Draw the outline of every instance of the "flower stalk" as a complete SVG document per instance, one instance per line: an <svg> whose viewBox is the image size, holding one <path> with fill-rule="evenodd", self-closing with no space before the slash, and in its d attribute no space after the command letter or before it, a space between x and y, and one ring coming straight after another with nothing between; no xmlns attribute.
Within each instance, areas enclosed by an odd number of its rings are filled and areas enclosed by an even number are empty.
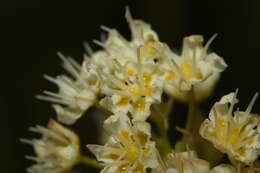
<svg viewBox="0 0 260 173"><path fill-rule="evenodd" d="M81 155L80 158L80 163L81 163L88 166L101 170L100 169L104 168L103 167L100 163L96 161L96 159L91 158L87 156Z"/></svg>

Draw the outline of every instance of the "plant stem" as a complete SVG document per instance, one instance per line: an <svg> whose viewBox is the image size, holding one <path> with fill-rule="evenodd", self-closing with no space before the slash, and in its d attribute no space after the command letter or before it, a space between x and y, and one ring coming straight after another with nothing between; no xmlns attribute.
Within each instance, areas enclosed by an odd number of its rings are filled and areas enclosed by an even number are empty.
<svg viewBox="0 0 260 173"><path fill-rule="evenodd" d="M90 166L97 169L101 169L104 167L102 165L98 163L95 159L89 158L91 157L81 155L80 158L80 163Z"/></svg>
<svg viewBox="0 0 260 173"><path fill-rule="evenodd" d="M160 143L158 143L160 150L160 152L162 156L162 158L172 150L169 140L168 135L168 130L163 124L163 123L161 124L156 124L158 125L158 129L160 134L160 138L159 139L161 140L157 141Z"/></svg>
<svg viewBox="0 0 260 173"><path fill-rule="evenodd" d="M190 137L192 137L194 133L194 132L196 125L195 123L197 115L198 110L198 106L195 99L194 94L194 92L192 88L191 90L188 94L189 100L189 104L188 102L189 107L187 119L185 127L186 134L183 134L182 139L176 144L175 149L177 151L185 151L187 145L190 145L190 141L189 143ZM191 134L192 136L191 136L187 134Z"/></svg>
<svg viewBox="0 0 260 173"><path fill-rule="evenodd" d="M151 119L155 124L157 127L159 134L159 136L154 136L160 152L162 158L172 150L170 142L168 136L168 118L171 111L172 105L172 99L171 99L166 103L165 103L164 107L153 107L153 118ZM158 106L157 104L156 106ZM165 113L162 113L163 112Z"/></svg>
<svg viewBox="0 0 260 173"><path fill-rule="evenodd" d="M189 93L189 103L188 118L186 122L186 124L185 128L188 132L193 133L195 125L194 123L195 123L197 112L197 106L194 96L193 88Z"/></svg>

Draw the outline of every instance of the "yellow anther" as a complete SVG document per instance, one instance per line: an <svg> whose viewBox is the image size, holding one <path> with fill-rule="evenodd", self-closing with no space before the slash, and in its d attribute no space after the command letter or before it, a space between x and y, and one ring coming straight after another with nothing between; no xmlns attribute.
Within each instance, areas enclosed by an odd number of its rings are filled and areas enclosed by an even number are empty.
<svg viewBox="0 0 260 173"><path fill-rule="evenodd" d="M145 109L146 101L143 99L139 99L138 101L133 104L134 108L138 110L144 110Z"/></svg>
<svg viewBox="0 0 260 173"><path fill-rule="evenodd" d="M127 106L129 104L130 98L128 97L123 97L117 102L117 106Z"/></svg>
<svg viewBox="0 0 260 173"><path fill-rule="evenodd" d="M164 80L169 81L173 80L175 76L175 75L176 74L172 73L167 75L164 77Z"/></svg>
<svg viewBox="0 0 260 173"><path fill-rule="evenodd" d="M140 153L137 147L132 145L133 146L129 146L126 150L126 159L131 160L132 160L132 161L137 159Z"/></svg>
<svg viewBox="0 0 260 173"><path fill-rule="evenodd" d="M143 83L148 84L149 84L152 78L150 73L144 72L142 76L142 79Z"/></svg>

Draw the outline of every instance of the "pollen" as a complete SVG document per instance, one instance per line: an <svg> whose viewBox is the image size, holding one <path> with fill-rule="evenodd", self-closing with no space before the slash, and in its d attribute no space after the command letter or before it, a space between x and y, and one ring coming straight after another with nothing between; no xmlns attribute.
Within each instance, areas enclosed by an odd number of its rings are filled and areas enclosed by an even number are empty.
<svg viewBox="0 0 260 173"><path fill-rule="evenodd" d="M138 138L141 145L144 146L145 146L146 142L147 144L148 139L148 135L142 132L139 132L137 135Z"/></svg>
<svg viewBox="0 0 260 173"><path fill-rule="evenodd" d="M92 85L96 85L97 81L93 80L91 80L90 82L89 80L89 85L94 86Z"/></svg>
<svg viewBox="0 0 260 173"><path fill-rule="evenodd" d="M141 46L140 53L141 58L152 57L158 56L158 53L153 49L155 48L153 48L156 42L155 40L151 40L147 41L145 45L142 47Z"/></svg>
<svg viewBox="0 0 260 173"><path fill-rule="evenodd" d="M113 160L116 160L120 157L118 155L114 154L110 154L105 157L107 157Z"/></svg>
<svg viewBox="0 0 260 173"><path fill-rule="evenodd" d="M192 66L188 63L184 62L181 66L181 68L183 75L185 79L191 79L193 76L193 70Z"/></svg>
<svg viewBox="0 0 260 173"><path fill-rule="evenodd" d="M132 146L134 145L130 146L126 149L126 158L133 161L137 159L140 153L136 146Z"/></svg>
<svg viewBox="0 0 260 173"><path fill-rule="evenodd" d="M165 81L170 81L174 79L175 75L176 74L173 73L166 75L164 78Z"/></svg>
<svg viewBox="0 0 260 173"><path fill-rule="evenodd" d="M146 101L143 99L139 99L138 101L133 104L135 105L133 105L135 109L140 110L144 110L145 109Z"/></svg>
<svg viewBox="0 0 260 173"><path fill-rule="evenodd" d="M121 130L120 132L121 136L125 138L126 140L131 141L131 137L128 131L125 130Z"/></svg>
<svg viewBox="0 0 260 173"><path fill-rule="evenodd" d="M129 104L130 98L128 97L123 97L118 101L117 106L123 106L121 107L126 106Z"/></svg>
<svg viewBox="0 0 260 173"><path fill-rule="evenodd" d="M255 143L255 141L256 140L252 139L248 141L247 144L247 145L251 145Z"/></svg>
<svg viewBox="0 0 260 173"><path fill-rule="evenodd" d="M182 62L181 68L183 75L184 78L187 79L195 78L199 80L203 79L202 73L200 71L196 72L194 68L193 69L192 65L186 62L184 62L183 64Z"/></svg>
<svg viewBox="0 0 260 173"><path fill-rule="evenodd" d="M226 122L224 118L219 118L218 120L218 124L223 127L226 125Z"/></svg>
<svg viewBox="0 0 260 173"><path fill-rule="evenodd" d="M244 149L240 149L238 152L239 155L243 157L245 156L245 150Z"/></svg>
<svg viewBox="0 0 260 173"><path fill-rule="evenodd" d="M130 69L128 69L127 72L128 75L131 76L135 76L136 74L136 72L134 70Z"/></svg>
<svg viewBox="0 0 260 173"><path fill-rule="evenodd" d="M137 167L132 171L135 173L144 173L144 165L139 163Z"/></svg>
<svg viewBox="0 0 260 173"><path fill-rule="evenodd" d="M146 87L144 91L144 96L149 97L153 96L152 95L152 92L154 88L153 86L148 86L150 87Z"/></svg>
<svg viewBox="0 0 260 173"><path fill-rule="evenodd" d="M134 95L137 96L139 96L141 92L140 93L140 88L137 84L133 84L129 86L129 92Z"/></svg>
<svg viewBox="0 0 260 173"><path fill-rule="evenodd" d="M152 78L150 73L144 72L142 76L142 80L145 84L149 84Z"/></svg>
<svg viewBox="0 0 260 173"><path fill-rule="evenodd" d="M146 155L150 152L150 148L149 147L145 147L143 150L144 155Z"/></svg>
<svg viewBox="0 0 260 173"><path fill-rule="evenodd" d="M126 169L127 171L128 165L126 164L119 166L117 170L117 173L125 173Z"/></svg>
<svg viewBox="0 0 260 173"><path fill-rule="evenodd" d="M234 145L238 143L240 143L239 132L238 126L236 124L231 130L230 138L229 141L230 139L230 144Z"/></svg>

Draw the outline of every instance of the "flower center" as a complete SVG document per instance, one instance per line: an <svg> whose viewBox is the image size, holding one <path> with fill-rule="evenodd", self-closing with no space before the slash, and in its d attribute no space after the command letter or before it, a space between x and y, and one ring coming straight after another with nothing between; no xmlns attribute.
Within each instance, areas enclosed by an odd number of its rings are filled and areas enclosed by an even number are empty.
<svg viewBox="0 0 260 173"><path fill-rule="evenodd" d="M126 153L126 157L128 160L132 160L132 161L137 159L140 152L137 148L136 146L132 145L128 147L127 146Z"/></svg>

